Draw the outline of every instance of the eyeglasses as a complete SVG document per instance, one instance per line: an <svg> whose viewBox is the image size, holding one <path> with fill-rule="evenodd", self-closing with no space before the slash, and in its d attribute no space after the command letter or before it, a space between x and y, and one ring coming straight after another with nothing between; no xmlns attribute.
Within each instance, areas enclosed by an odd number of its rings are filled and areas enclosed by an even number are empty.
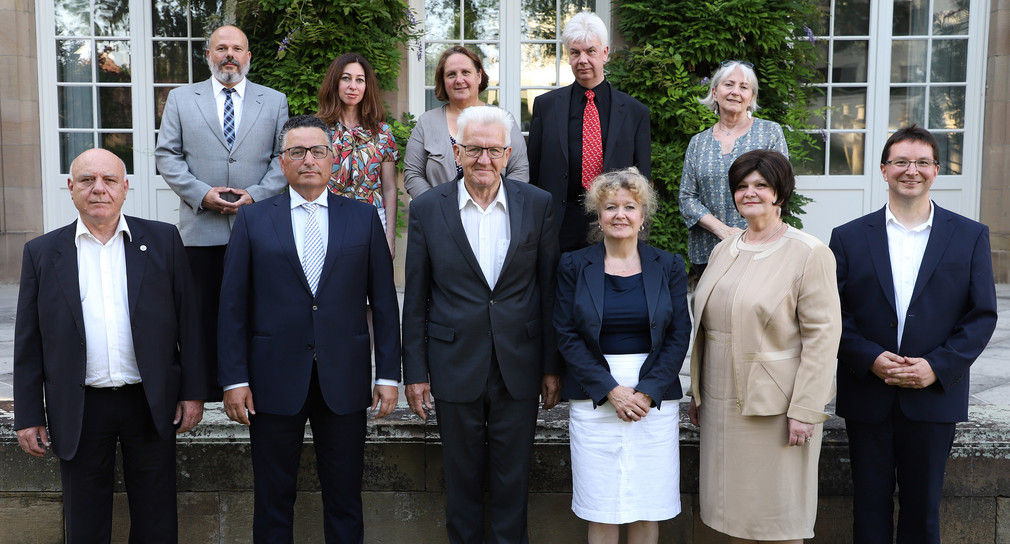
<svg viewBox="0 0 1010 544"><path fill-rule="evenodd" d="M462 148L466 156L473 158L479 158L484 151L487 151L489 157L493 159L499 159L503 157L507 148L508 147L485 147L469 145L457 144Z"/></svg>
<svg viewBox="0 0 1010 544"><path fill-rule="evenodd" d="M923 159L912 161L901 159L896 160L884 161L884 165L892 165L902 170L906 169L911 165L915 165L918 171L931 167L936 166L940 163L935 160L927 160Z"/></svg>
<svg viewBox="0 0 1010 544"><path fill-rule="evenodd" d="M754 65L750 62L741 60L725 60L721 62L721 67L727 67L731 65L736 64L742 65L748 68L753 69Z"/></svg>
<svg viewBox="0 0 1010 544"><path fill-rule="evenodd" d="M292 160L303 160L309 151L314 159L323 159L330 155L331 151L330 146L324 145L311 146L313 147L296 146L285 149L282 153L287 155L288 158Z"/></svg>

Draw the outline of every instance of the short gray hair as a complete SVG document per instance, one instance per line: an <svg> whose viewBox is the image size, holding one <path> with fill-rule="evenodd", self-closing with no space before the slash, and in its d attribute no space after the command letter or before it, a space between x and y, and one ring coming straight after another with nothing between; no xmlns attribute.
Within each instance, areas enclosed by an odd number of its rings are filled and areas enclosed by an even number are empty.
<svg viewBox="0 0 1010 544"><path fill-rule="evenodd" d="M504 132L504 147L511 147L511 135L512 121L505 110L497 106L489 105L487 106L472 106L465 109L459 116L457 120L457 131L458 143L462 143L466 126L471 123L486 125L498 125L502 127Z"/></svg>
<svg viewBox="0 0 1010 544"><path fill-rule="evenodd" d="M758 96L758 80L755 72L752 67L740 61L726 61L715 73L712 77L707 95L698 101L712 111L718 114L719 110L718 105L714 97L714 89L732 74L735 70L739 68L750 85L753 91L753 97L748 107L749 112L757 111L759 107L757 100Z"/></svg>
<svg viewBox="0 0 1010 544"><path fill-rule="evenodd" d="M587 43L591 37L597 38L605 48L609 45L609 34L606 26L602 19L593 12L583 11L573 16L568 22L563 30L562 39L566 47L573 43Z"/></svg>

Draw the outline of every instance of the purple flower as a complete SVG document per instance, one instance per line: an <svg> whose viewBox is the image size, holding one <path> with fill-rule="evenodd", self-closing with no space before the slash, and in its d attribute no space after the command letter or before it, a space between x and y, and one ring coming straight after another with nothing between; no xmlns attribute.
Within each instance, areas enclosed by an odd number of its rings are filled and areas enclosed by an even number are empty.
<svg viewBox="0 0 1010 544"><path fill-rule="evenodd" d="M807 37L807 40L813 45L816 41L816 37L811 29L810 29L805 23L803 27Z"/></svg>
<svg viewBox="0 0 1010 544"><path fill-rule="evenodd" d="M820 130L818 131L824 143L828 142L829 138L828 132L824 130Z"/></svg>
<svg viewBox="0 0 1010 544"><path fill-rule="evenodd" d="M701 80L701 84L704 85L708 85L710 82L710 78L707 76L706 76Z"/></svg>
<svg viewBox="0 0 1010 544"><path fill-rule="evenodd" d="M288 48L291 43L292 38L293 38L296 32L303 27L299 26L289 32L283 40L278 48L278 52L283 52Z"/></svg>

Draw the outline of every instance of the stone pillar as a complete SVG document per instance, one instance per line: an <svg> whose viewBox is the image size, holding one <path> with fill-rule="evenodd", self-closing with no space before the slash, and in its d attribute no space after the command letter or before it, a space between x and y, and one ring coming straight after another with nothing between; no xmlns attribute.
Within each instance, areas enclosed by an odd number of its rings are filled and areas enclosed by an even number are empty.
<svg viewBox="0 0 1010 544"><path fill-rule="evenodd" d="M989 226L990 231L995 281L999 283L1010 283L1010 186L1007 182L1006 174L1010 169L1010 0L993 0L991 4L987 67L987 80L985 96L980 221Z"/></svg>
<svg viewBox="0 0 1010 544"><path fill-rule="evenodd" d="M0 0L0 75L0 142L0 282L15 282L19 280L23 244L43 232L41 173L39 102L35 9L35 0Z"/></svg>

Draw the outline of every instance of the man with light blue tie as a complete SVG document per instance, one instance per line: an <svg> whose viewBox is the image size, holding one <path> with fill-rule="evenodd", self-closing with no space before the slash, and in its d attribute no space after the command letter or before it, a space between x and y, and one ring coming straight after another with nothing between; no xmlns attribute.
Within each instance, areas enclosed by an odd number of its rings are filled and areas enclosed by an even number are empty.
<svg viewBox="0 0 1010 544"><path fill-rule="evenodd" d="M326 542L363 542L361 490L367 408L378 409L376 417L386 417L396 405L400 366L400 327L390 252L373 206L331 194L326 188L333 163L328 126L315 116L295 116L284 125L280 138L282 151L278 161L291 187L277 196L239 210L226 253L219 320L219 381L224 387L224 408L231 419L249 426L254 477L254 542L293 542L293 511L299 462L306 420L310 421L322 493ZM370 302L374 326L375 378L373 389L369 329L365 311Z"/></svg>
<svg viewBox="0 0 1010 544"><path fill-rule="evenodd" d="M208 356L208 381L215 393L211 398L220 398L220 389L216 387L216 328L224 253L239 207L274 196L286 186L277 158L279 153L277 136L288 117L287 101L284 94L246 80L251 58L245 33L233 26L222 26L214 31L208 40L207 61L213 77L205 81L173 89L164 106L155 154L158 171L180 199L178 225L194 275L202 329L205 333L201 350Z"/></svg>

